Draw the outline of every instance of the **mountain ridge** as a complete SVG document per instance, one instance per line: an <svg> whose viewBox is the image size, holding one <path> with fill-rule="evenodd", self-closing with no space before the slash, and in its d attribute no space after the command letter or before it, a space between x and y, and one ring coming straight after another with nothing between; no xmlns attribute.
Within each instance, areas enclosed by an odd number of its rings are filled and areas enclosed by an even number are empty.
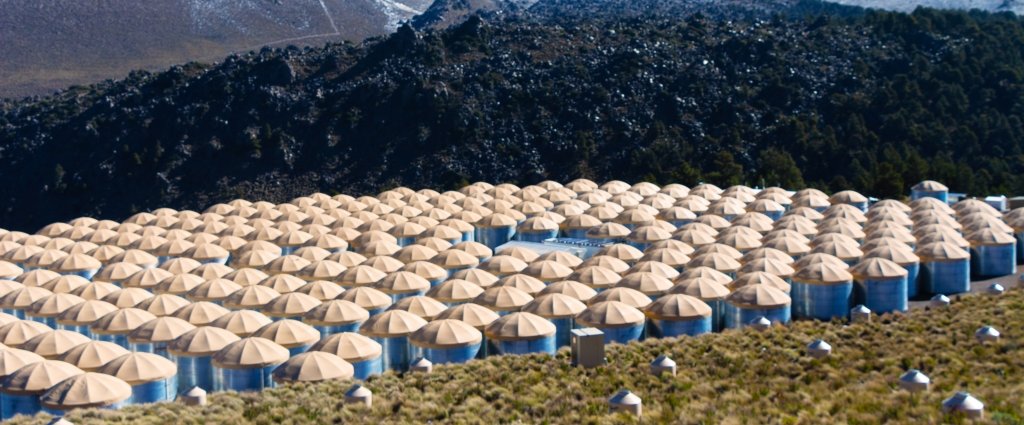
<svg viewBox="0 0 1024 425"><path fill-rule="evenodd" d="M217 65L185 64L160 73L134 72L123 80L70 89L40 100L0 101L0 156L5 160L7 185L0 187L0 223L23 230L81 215L118 218L155 206L197 208L238 197L282 201L313 191L365 193L399 185L451 188L476 180L528 183L543 179L570 180L575 177L687 182L778 184L788 187L851 188L879 196L900 196L909 184L930 177L967 193L1024 192L1024 82L1024 23L1008 15L922 10L910 15L878 11L843 18L827 14L733 20L699 13L684 19L595 17L558 23L511 18L490 22L477 16L445 30L418 31L407 25L389 37L317 48L268 49L229 57Z"/></svg>

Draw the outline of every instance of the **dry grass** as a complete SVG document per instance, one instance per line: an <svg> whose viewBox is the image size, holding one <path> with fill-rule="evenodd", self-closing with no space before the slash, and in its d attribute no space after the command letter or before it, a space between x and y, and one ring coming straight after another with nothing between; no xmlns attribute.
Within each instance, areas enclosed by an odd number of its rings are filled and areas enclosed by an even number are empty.
<svg viewBox="0 0 1024 425"><path fill-rule="evenodd" d="M207 407L191 408L175 403L131 407L116 411L80 411L67 415L75 424L114 423L271 423L557 423L590 424L631 422L633 418L609 414L605 398L621 388L630 388L644 399L644 422L669 423L850 423L855 424L960 422L962 418L942 416L940 402L959 390L968 390L986 404L986 421L998 423L1024 423L1024 358L1020 350L1024 319L1024 291L1014 291L1000 298L970 296L946 309L883 317L871 323L849 326L839 323L802 322L767 332L735 331L695 338L650 341L608 348L609 366L591 370L569 367L565 349L554 358L541 356L497 357L460 366L436 367L434 374L386 374L365 384L375 392L373 409L345 407L341 399L350 382L290 386L254 394L213 394ZM909 368L919 368L932 378L932 391L914 396L897 389L896 378ZM678 362L679 374L674 378L648 375L648 363L660 353L667 353ZM833 356L817 361L805 355L805 344L820 337L834 345ZM1002 331L1003 337L999 343L982 345L973 340L973 331L987 323ZM34 418L19 418L14 424L43 423L50 418L41 414Z"/></svg>

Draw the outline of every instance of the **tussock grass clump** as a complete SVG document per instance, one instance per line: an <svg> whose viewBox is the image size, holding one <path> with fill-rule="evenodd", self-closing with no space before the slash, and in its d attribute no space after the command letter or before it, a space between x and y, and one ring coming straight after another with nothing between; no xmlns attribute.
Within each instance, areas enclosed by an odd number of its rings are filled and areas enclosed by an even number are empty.
<svg viewBox="0 0 1024 425"><path fill-rule="evenodd" d="M637 422L633 417L608 413L606 398L621 388L629 388L644 399L644 423L840 423L863 424L892 423L919 424L963 420L941 414L941 401L959 390L969 391L986 404L986 421L997 423L1023 423L1024 413L1024 357L1020 351L1024 326L1024 291L1014 291L1002 297L970 296L946 309L883 316L870 323L849 325L839 322L801 322L763 332L743 330L692 338L652 340L637 344L608 346L608 365L591 370L570 367L566 349L553 357L539 355L494 357L464 365L436 366L433 374L384 374L365 383L375 393L372 409L344 406L342 394L352 382L299 384L257 393L213 393L206 407L187 407L177 403L134 406L115 411L84 410L69 413L67 418L77 424L240 423L462 423L471 424L528 423L600 424ZM897 378L908 368L918 368L932 378L932 391L913 395L898 389ZM664 352L679 364L677 377L656 377L647 373L649 362ZM833 344L833 355L817 360L805 354L805 345L820 337ZM1004 333L1000 342L982 345L974 341L973 332L983 325L993 325ZM17 418L15 424L44 424L50 417L42 414L32 418Z"/></svg>

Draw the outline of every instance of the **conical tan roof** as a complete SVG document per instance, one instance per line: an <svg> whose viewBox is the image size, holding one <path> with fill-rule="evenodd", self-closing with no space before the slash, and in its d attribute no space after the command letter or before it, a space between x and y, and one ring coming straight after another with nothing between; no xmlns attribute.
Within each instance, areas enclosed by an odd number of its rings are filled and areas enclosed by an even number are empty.
<svg viewBox="0 0 1024 425"><path fill-rule="evenodd" d="M474 299L474 303L486 306L498 311L514 311L518 310L528 303L534 298L524 291L513 287L505 286L495 286L485 290L485 291Z"/></svg>
<svg viewBox="0 0 1024 425"><path fill-rule="evenodd" d="M863 260L849 270L857 279L885 279L902 277L906 277L908 273L907 270L895 262L882 258L874 257L876 258L868 258Z"/></svg>
<svg viewBox="0 0 1024 425"><path fill-rule="evenodd" d="M525 274L547 282L561 280L566 278L573 273L573 269L567 266L552 260L539 260L531 263L527 268L523 270L523 274Z"/></svg>
<svg viewBox="0 0 1024 425"><path fill-rule="evenodd" d="M357 333L346 332L342 333L333 334L321 340L312 346L309 350L311 352L315 351L331 353L351 363L359 362L379 358L383 351L381 345L373 340Z"/></svg>
<svg viewBox="0 0 1024 425"><path fill-rule="evenodd" d="M767 285L750 285L738 289L730 294L725 300L731 304L738 307L755 308L769 308L787 305L791 304L791 298L783 291Z"/></svg>
<svg viewBox="0 0 1024 425"><path fill-rule="evenodd" d="M880 246L869 251L863 256L866 258L873 258L875 257L887 259L901 265L906 265L919 263L920 259L909 247L905 246L899 247L890 245L888 246Z"/></svg>
<svg viewBox="0 0 1024 425"><path fill-rule="evenodd" d="M948 191L948 187L936 181L932 180L924 180L913 186L911 190L920 191L927 191L931 192L944 191Z"/></svg>
<svg viewBox="0 0 1024 425"><path fill-rule="evenodd" d="M399 271L388 274L384 279L382 279L373 286L385 293L392 294L402 294L414 292L425 291L430 288L430 282L424 278L414 273L405 271Z"/></svg>
<svg viewBox="0 0 1024 425"><path fill-rule="evenodd" d="M74 347L59 356L59 360L73 365L86 371L95 371L104 365L117 358L129 353L128 350L112 342L100 341L90 341Z"/></svg>
<svg viewBox="0 0 1024 425"><path fill-rule="evenodd" d="M389 310L382 313L372 316L360 326L359 332L368 336L386 338L407 336L414 332L426 324L427 321L416 315L407 311L401 310Z"/></svg>
<svg viewBox="0 0 1024 425"><path fill-rule="evenodd" d="M195 326L207 326L215 320L229 312L226 308L211 302L202 301L187 305L175 312L172 316L177 318L182 319Z"/></svg>
<svg viewBox="0 0 1024 425"><path fill-rule="evenodd" d="M275 382L281 383L296 382L318 382L328 380L348 379L353 377L354 371L353 366L338 356L327 352L311 351L300 354L289 359L273 371L272 376Z"/></svg>
<svg viewBox="0 0 1024 425"><path fill-rule="evenodd" d="M811 264L801 267L793 277L794 281L802 283L817 284L832 284L849 282L853 279L853 275L848 271L845 265L841 266L825 261Z"/></svg>
<svg viewBox="0 0 1024 425"><path fill-rule="evenodd" d="M320 333L313 327L298 320L282 319L266 325L252 334L253 337L265 338L274 342L286 348L291 348L308 345L312 344L320 339Z"/></svg>
<svg viewBox="0 0 1024 425"><path fill-rule="evenodd" d="M181 318L169 316L163 316L145 323L137 328L129 334L129 341L133 343L147 343L168 342L172 341L181 335L195 328L196 326Z"/></svg>
<svg viewBox="0 0 1024 425"><path fill-rule="evenodd" d="M486 326L485 333L488 338L496 340L529 340L541 338L553 335L556 331L556 327L549 320L531 313L521 312L514 312L499 318Z"/></svg>
<svg viewBox="0 0 1024 425"><path fill-rule="evenodd" d="M117 358L111 361L99 369L98 372L117 377L130 385L137 385L169 378L177 373L177 367L175 363L162 356L156 354L140 352L133 352Z"/></svg>
<svg viewBox="0 0 1024 425"><path fill-rule="evenodd" d="M966 239L974 246L999 245L1007 245L1015 243L1016 239L1012 236L1006 233L996 230L988 228L985 228L966 235Z"/></svg>
<svg viewBox="0 0 1024 425"><path fill-rule="evenodd" d="M76 275L63 275L46 282L39 286L40 287L51 291L55 293L71 293L72 291L88 284L88 280Z"/></svg>
<svg viewBox="0 0 1024 425"><path fill-rule="evenodd" d="M259 368L282 363L288 360L290 353L286 348L266 338L254 337L247 337L229 344L213 356L212 361L214 367L225 369L238 369Z"/></svg>
<svg viewBox="0 0 1024 425"><path fill-rule="evenodd" d="M59 315L57 320L58 324L74 326L90 325L95 322L108 313L118 310L116 306L107 302L98 300L89 300L80 303L69 308Z"/></svg>
<svg viewBox="0 0 1024 425"><path fill-rule="evenodd" d="M89 338L76 332L65 330L51 330L37 335L27 341L21 348L35 353L47 359L55 359L62 354L74 347L90 341Z"/></svg>
<svg viewBox="0 0 1024 425"><path fill-rule="evenodd" d="M600 292L587 303L591 305L606 301L619 301L638 309L642 309L651 303L651 298L647 295L635 289L623 287L614 287Z"/></svg>
<svg viewBox="0 0 1024 425"><path fill-rule="evenodd" d="M31 320L20 320L0 326L0 343L8 347L15 348L20 348L28 341L34 337L53 330L48 326L39 322Z"/></svg>
<svg viewBox="0 0 1024 425"><path fill-rule="evenodd" d="M636 272L623 277L616 287L623 287L637 290L649 296L656 296L664 293L673 286L672 281L665 277L655 273L647 272Z"/></svg>
<svg viewBox="0 0 1024 425"><path fill-rule="evenodd" d="M689 268L704 267L708 267L715 270L723 272L732 272L737 270L742 266L739 262L724 253L708 253L699 255L691 259L687 266Z"/></svg>
<svg viewBox="0 0 1024 425"><path fill-rule="evenodd" d="M730 292L726 286L713 278L707 277L694 277L677 280L676 285L669 289L669 293L675 293L688 295L696 297L702 300L717 300L724 299Z"/></svg>
<svg viewBox="0 0 1024 425"><path fill-rule="evenodd" d="M321 301L309 295L297 292L292 292L281 295L264 306L262 311L270 317L285 317L300 316L315 308L321 304Z"/></svg>
<svg viewBox="0 0 1024 425"><path fill-rule="evenodd" d="M348 290L341 294L338 299L350 301L367 310L373 310L387 307L392 304L392 298L386 294L376 289L369 287L357 287Z"/></svg>
<svg viewBox="0 0 1024 425"><path fill-rule="evenodd" d="M85 302L83 298L67 293L54 293L38 300L32 303L27 312L29 316L40 317L56 317L73 306Z"/></svg>
<svg viewBox="0 0 1024 425"><path fill-rule="evenodd" d="M477 285L462 279L450 279L428 290L426 295L441 302L463 302L471 300L481 294L485 290Z"/></svg>
<svg viewBox="0 0 1024 425"><path fill-rule="evenodd" d="M106 314L91 325L91 331L96 334L104 335L123 334L127 334L148 321L156 319L156 316L144 310L136 308L122 308Z"/></svg>
<svg viewBox="0 0 1024 425"><path fill-rule="evenodd" d="M403 310L414 314L428 321L432 320L443 311L447 309L446 305L432 298L424 296L413 296L403 298L389 308L391 310Z"/></svg>
<svg viewBox="0 0 1024 425"><path fill-rule="evenodd" d="M740 274L756 272L767 272L782 277L788 277L795 274L795 269L788 264L785 263L772 258L759 258L746 263L738 270Z"/></svg>
<svg viewBox="0 0 1024 425"><path fill-rule="evenodd" d="M207 356L215 353L231 343L240 339L237 335L228 330L212 326L202 326L189 331L176 338L168 347L170 352L177 356Z"/></svg>
<svg viewBox="0 0 1024 425"><path fill-rule="evenodd" d="M653 319L662 320L672 320L689 319L701 317L708 317L712 315L712 309L705 302L698 298L689 295L679 294L669 294L659 298L645 308L645 313Z"/></svg>
<svg viewBox="0 0 1024 425"><path fill-rule="evenodd" d="M129 384L118 378L107 374L87 372L71 377L56 384L40 397L40 403L48 409L65 410L107 406L124 401L131 396L132 390Z"/></svg>
<svg viewBox="0 0 1024 425"><path fill-rule="evenodd" d="M522 311L532 313L545 318L556 318L573 317L587 308L586 304L568 295L557 293L553 293L539 296L523 307Z"/></svg>
<svg viewBox="0 0 1024 425"><path fill-rule="evenodd" d="M40 395L57 384L66 379L85 373L84 371L67 362L56 360L45 360L29 364L8 375L0 389L3 394L18 395Z"/></svg>
<svg viewBox="0 0 1024 425"><path fill-rule="evenodd" d="M302 321L314 326L331 326L362 322L369 318L369 313L363 308L352 302L338 299L324 302L308 312L303 317Z"/></svg>
<svg viewBox="0 0 1024 425"><path fill-rule="evenodd" d="M260 328L272 322L270 318L259 312L252 310L240 310L230 312L214 321L210 326L221 328L241 337L247 337Z"/></svg>
<svg viewBox="0 0 1024 425"><path fill-rule="evenodd" d="M922 246L918 246L915 252L920 258L922 262L943 261L950 261L965 260L970 258L970 254L966 250L961 248L955 244L950 242L934 242Z"/></svg>
<svg viewBox="0 0 1024 425"><path fill-rule="evenodd" d="M534 297L550 294L561 294L569 296L577 300L585 302L594 297L598 293L594 289L580 282L571 280L564 280L549 284Z"/></svg>
<svg viewBox="0 0 1024 425"><path fill-rule="evenodd" d="M607 288L613 286L621 280L621 276L613 270L602 266L593 265L591 266L583 266L578 269L568 278L582 283L593 288Z"/></svg>
<svg viewBox="0 0 1024 425"><path fill-rule="evenodd" d="M63 258L55 264L55 270L62 273L67 273L85 270L94 270L99 269L102 265L98 260L86 254L76 253Z"/></svg>
<svg viewBox="0 0 1024 425"><path fill-rule="evenodd" d="M157 287L161 282L175 275L167 270L156 268L151 268L135 273L128 279L122 282L122 286L125 288L139 288L148 289Z"/></svg>
<svg viewBox="0 0 1024 425"><path fill-rule="evenodd" d="M613 327L632 326L645 321L646 317L640 310L625 303L618 301L602 301L590 305L587 309L580 313L576 318L577 323L584 326Z"/></svg>
<svg viewBox="0 0 1024 425"><path fill-rule="evenodd" d="M189 301L179 296L171 294L160 294L142 301L136 307L147 311L159 317L171 315L186 306L191 304Z"/></svg>
<svg viewBox="0 0 1024 425"><path fill-rule="evenodd" d="M765 272L753 272L749 273L741 274L729 285L734 290L744 286L748 286L758 284L765 284L776 288L788 293L790 290L790 284L778 276Z"/></svg>
<svg viewBox="0 0 1024 425"><path fill-rule="evenodd" d="M3 378L29 364L40 362L45 360L43 357L30 351L14 348L7 347L0 350L0 381Z"/></svg>
<svg viewBox="0 0 1024 425"><path fill-rule="evenodd" d="M243 287L223 300L223 305L230 309L257 309L262 308L272 301L280 296L280 293L273 289L265 286L255 285Z"/></svg>
<svg viewBox="0 0 1024 425"><path fill-rule="evenodd" d="M523 274L513 274L502 277L498 282L498 286L511 287L521 290L532 296L546 287L545 282L537 278Z"/></svg>
<svg viewBox="0 0 1024 425"><path fill-rule="evenodd" d="M410 335L410 342L417 347L426 348L441 349L465 346L480 343L482 339L482 335L480 331L468 324L459 320L451 319L440 319L428 323Z"/></svg>
<svg viewBox="0 0 1024 425"><path fill-rule="evenodd" d="M465 303L447 309L437 316L435 320L442 319L455 319L460 320L470 325L479 330L483 330L488 325L500 317L497 313L487 307L471 303Z"/></svg>
<svg viewBox="0 0 1024 425"><path fill-rule="evenodd" d="M105 297L113 293L121 291L121 288L116 285L110 283L99 281L93 281L74 289L71 293L87 300L101 300ZM2 286L0 287L0 293L3 293ZM0 281L0 285L2 285L2 281Z"/></svg>

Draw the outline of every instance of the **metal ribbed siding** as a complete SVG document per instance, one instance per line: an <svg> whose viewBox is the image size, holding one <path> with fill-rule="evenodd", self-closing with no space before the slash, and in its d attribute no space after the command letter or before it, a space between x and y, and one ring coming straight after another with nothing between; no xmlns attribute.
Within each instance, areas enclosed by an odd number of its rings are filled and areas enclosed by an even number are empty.
<svg viewBox="0 0 1024 425"><path fill-rule="evenodd" d="M174 401L179 387L177 374L164 379L140 384L132 386L132 394L128 401L131 404L152 403L166 401Z"/></svg>
<svg viewBox="0 0 1024 425"><path fill-rule="evenodd" d="M571 342L571 331L576 328L574 317L565 317L563 318L548 318L556 327L555 339L556 347L560 347L569 346Z"/></svg>
<svg viewBox="0 0 1024 425"><path fill-rule="evenodd" d="M505 243L509 242L514 236L516 231L514 226L508 226L506 227L482 228L476 228L476 241L492 249L492 250Z"/></svg>
<svg viewBox="0 0 1024 425"><path fill-rule="evenodd" d="M46 325L53 329L57 329L56 317L46 317L32 316L28 316L29 320L35 321Z"/></svg>
<svg viewBox="0 0 1024 425"><path fill-rule="evenodd" d="M556 350L555 335L552 335L540 338L529 340L491 340L491 346L497 354L521 354L540 353L555 354Z"/></svg>
<svg viewBox="0 0 1024 425"><path fill-rule="evenodd" d="M213 354L198 356L188 356L182 355L176 356L176 362L178 370L178 385L177 390L180 394L194 387L198 387L210 391L214 390L215 386L215 372L212 362Z"/></svg>
<svg viewBox="0 0 1024 425"><path fill-rule="evenodd" d="M169 353L169 346L170 342L162 342L158 343L141 343L131 344L127 347L130 351L150 353L156 354L164 357L172 361L175 361L175 356Z"/></svg>
<svg viewBox="0 0 1024 425"><path fill-rule="evenodd" d="M596 328L601 330L605 334L604 338L605 344L614 343L618 343L625 344L634 341L639 341L644 333L646 321L634 325L614 327L609 327L593 326Z"/></svg>
<svg viewBox="0 0 1024 425"><path fill-rule="evenodd" d="M372 337L372 339L382 345L382 365L384 370L407 371L411 361L417 357L420 350L409 342L408 336L387 338L383 337Z"/></svg>
<svg viewBox="0 0 1024 425"><path fill-rule="evenodd" d="M661 338L664 337L676 337L685 335L694 336L712 332L712 316L707 316L684 320L652 320L653 326L649 328L654 333L649 333L649 336Z"/></svg>
<svg viewBox="0 0 1024 425"><path fill-rule="evenodd" d="M401 247L405 247L406 246L415 244L415 243L417 236L408 236L404 237L400 237L396 238L396 244Z"/></svg>
<svg viewBox="0 0 1024 425"><path fill-rule="evenodd" d="M948 203L948 191L933 191L915 190L911 190L911 200L915 200L929 197L937 199L944 203Z"/></svg>
<svg viewBox="0 0 1024 425"><path fill-rule="evenodd" d="M361 380L365 380L372 376L382 374L384 370L381 356L376 358L357 362L350 362L354 369L354 378Z"/></svg>
<svg viewBox="0 0 1024 425"><path fill-rule="evenodd" d="M584 229L576 228L574 229L567 229L563 232L566 238L579 239L586 239L586 234L589 229Z"/></svg>
<svg viewBox="0 0 1024 425"><path fill-rule="evenodd" d="M725 328L725 323L726 303L724 299L701 299L711 307L712 311L711 321L712 331L715 332L719 332Z"/></svg>
<svg viewBox="0 0 1024 425"><path fill-rule="evenodd" d="M517 232L516 236L516 240L527 242L543 242L544 240L557 237L558 229L554 229L552 230L544 230L538 231L534 230Z"/></svg>
<svg viewBox="0 0 1024 425"><path fill-rule="evenodd" d="M332 334L348 332L357 333L362 322L355 322L348 324L343 324L327 326L313 326L320 334L322 339L327 337Z"/></svg>
<svg viewBox="0 0 1024 425"><path fill-rule="evenodd" d="M855 302L863 305L878 314L907 311L908 308L907 283L906 275L898 278L886 279L872 279L868 278L858 282L855 286Z"/></svg>
<svg viewBox="0 0 1024 425"><path fill-rule="evenodd" d="M286 347L289 352L289 357L293 357L300 354L304 353L309 350L313 343L309 344L301 345L290 347Z"/></svg>
<svg viewBox="0 0 1024 425"><path fill-rule="evenodd" d="M609 244L624 243L627 241L622 238L603 238L589 237L585 237L588 242L601 245L602 244Z"/></svg>
<svg viewBox="0 0 1024 425"><path fill-rule="evenodd" d="M978 277L996 277L1008 275L1015 273L1016 265L1016 244L1008 244L1006 245L991 245L975 246L971 247L971 268L972 274Z"/></svg>
<svg viewBox="0 0 1024 425"><path fill-rule="evenodd" d="M815 319L827 321L835 317L846 317L850 309L853 296L853 282L849 281L836 284L814 284L795 281L791 285L792 303L792 316L799 319Z"/></svg>
<svg viewBox="0 0 1024 425"><path fill-rule="evenodd" d="M954 261L946 261L926 262L922 268L920 273L921 289L928 294L937 294L950 295L968 292L970 291L970 261L967 259Z"/></svg>
<svg viewBox="0 0 1024 425"><path fill-rule="evenodd" d="M1024 232L1019 233L1015 233L1014 236L1016 240L1016 248L1017 264L1024 263Z"/></svg>
<svg viewBox="0 0 1024 425"><path fill-rule="evenodd" d="M409 292L401 293L396 293L390 294L393 301L393 303L397 303L401 300L405 298L420 296L424 296L427 290L420 290L418 291ZM454 271L451 273L454 274Z"/></svg>
<svg viewBox="0 0 1024 425"><path fill-rule="evenodd" d="M66 325L58 324L56 329L61 330L66 330L78 333L91 339L97 339L93 335L89 326L87 325Z"/></svg>
<svg viewBox="0 0 1024 425"><path fill-rule="evenodd" d="M281 249L281 256L286 256L291 254L301 247L297 246L282 246Z"/></svg>
<svg viewBox="0 0 1024 425"><path fill-rule="evenodd" d="M97 273L99 269L91 269L87 270L84 270L72 272L60 273L66 275L70 275L79 276L88 280L91 280L96 273Z"/></svg>
<svg viewBox="0 0 1024 425"><path fill-rule="evenodd" d="M473 230L469 230L464 232L462 232L462 236L461 241L464 242L475 241L476 237L475 238L476 233L474 228Z"/></svg>
<svg viewBox="0 0 1024 425"><path fill-rule="evenodd" d="M214 368L215 372L215 380L214 385L216 391L225 391L232 390L240 392L247 391L259 391L268 388L272 388L276 386L271 376L272 372L279 364L259 368L231 369Z"/></svg>
<svg viewBox="0 0 1024 425"><path fill-rule="evenodd" d="M764 211L761 213L770 218L773 222L778 220L783 216L785 211Z"/></svg>
<svg viewBox="0 0 1024 425"><path fill-rule="evenodd" d="M0 412L2 412L2 419L7 420L18 414L32 416L43 410L39 398L40 394L8 394L4 393L0 398Z"/></svg>
<svg viewBox="0 0 1024 425"><path fill-rule="evenodd" d="M422 356L435 364L451 363L455 364L464 363L475 358L481 347L481 343L477 343L465 346L449 348L421 348Z"/></svg>
<svg viewBox="0 0 1024 425"><path fill-rule="evenodd" d="M919 278L920 272L920 263L916 262L911 263L899 264L908 271L907 280L907 289L908 299L912 299L917 298L920 292L920 282Z"/></svg>
<svg viewBox="0 0 1024 425"><path fill-rule="evenodd" d="M739 328L747 326L750 322L759 317L763 316L772 322L789 323L791 316L791 309L790 305L767 308L760 308L738 307L726 302L725 323L726 328Z"/></svg>
<svg viewBox="0 0 1024 425"><path fill-rule="evenodd" d="M673 220L667 221L671 224L677 228L677 229L683 226L692 222L694 221L691 219L682 219L680 220Z"/></svg>
<svg viewBox="0 0 1024 425"><path fill-rule="evenodd" d="M650 243L642 243L631 241L627 241L627 244L641 251L646 251L647 249L650 245Z"/></svg>
<svg viewBox="0 0 1024 425"><path fill-rule="evenodd" d="M226 256L226 257L217 258L213 258L201 260L196 260L201 264L215 264L226 265L228 261L230 256Z"/></svg>
<svg viewBox="0 0 1024 425"><path fill-rule="evenodd" d="M869 202L851 202L848 204L858 209L862 212L867 212L869 206Z"/></svg>
<svg viewBox="0 0 1024 425"><path fill-rule="evenodd" d="M0 310L1 311L6 314L12 315L20 320L25 320L26 316L25 309L4 308L4 309Z"/></svg>
<svg viewBox="0 0 1024 425"><path fill-rule="evenodd" d="M139 351L133 346L135 345L128 342L128 334L94 334L92 339L100 341L111 342L131 351Z"/></svg>

